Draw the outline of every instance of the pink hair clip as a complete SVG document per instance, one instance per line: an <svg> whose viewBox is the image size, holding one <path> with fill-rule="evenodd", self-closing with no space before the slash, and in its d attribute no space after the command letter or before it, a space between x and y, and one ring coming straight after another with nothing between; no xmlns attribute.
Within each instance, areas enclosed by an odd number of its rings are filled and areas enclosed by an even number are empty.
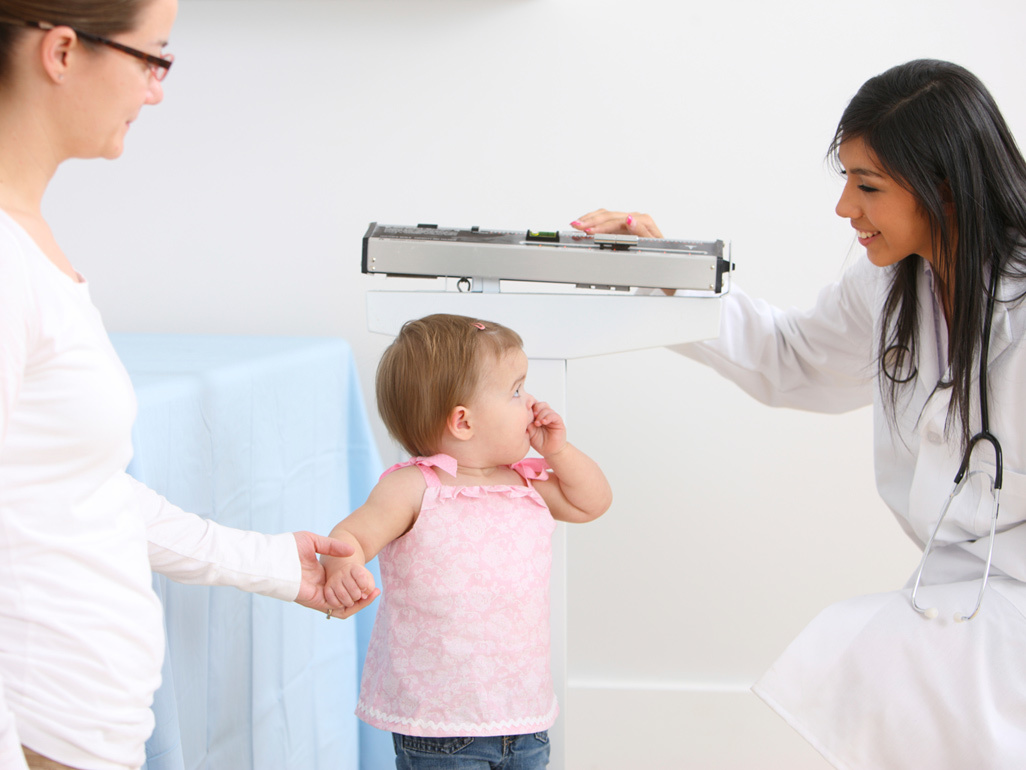
<svg viewBox="0 0 1026 770"><path fill-rule="evenodd" d="M476 329L481 330L485 330L486 328L484 324L479 322L475 322L472 324Z"/></svg>

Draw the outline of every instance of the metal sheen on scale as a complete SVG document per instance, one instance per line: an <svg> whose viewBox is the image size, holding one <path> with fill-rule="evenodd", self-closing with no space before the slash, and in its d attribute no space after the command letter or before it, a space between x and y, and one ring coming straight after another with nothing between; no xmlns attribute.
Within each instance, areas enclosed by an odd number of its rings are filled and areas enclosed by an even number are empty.
<svg viewBox="0 0 1026 770"><path fill-rule="evenodd" d="M644 238L628 235L590 235L580 232L483 230L479 228L441 228L436 225L399 226L371 223L363 239L362 273L409 277L456 278L459 291L497 291L499 280L571 284L578 288L628 291L632 288L672 289L718 295L726 291L723 277L733 269L723 241L690 241Z"/></svg>

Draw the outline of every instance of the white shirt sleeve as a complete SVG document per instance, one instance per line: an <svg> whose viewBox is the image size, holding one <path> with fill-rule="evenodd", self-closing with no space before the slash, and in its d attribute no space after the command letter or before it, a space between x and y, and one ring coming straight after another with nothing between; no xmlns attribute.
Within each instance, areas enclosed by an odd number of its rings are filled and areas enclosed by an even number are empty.
<svg viewBox="0 0 1026 770"><path fill-rule="evenodd" d="M130 483L146 522L150 562L152 569L178 582L193 584L230 586L292 602L300 591L301 572L296 541L291 533L272 535L230 528L208 519L183 511L129 475Z"/></svg>
<svg viewBox="0 0 1026 770"><path fill-rule="evenodd" d="M3 684L0 680L0 766L6 770L27 770L28 766L22 750L14 715L7 706L3 691Z"/></svg>
<svg viewBox="0 0 1026 770"><path fill-rule="evenodd" d="M18 399L25 370L30 332L29 326L33 313L26 275L20 259L0 259L0 446L3 445L11 412ZM15 250L16 247L3 242L3 248ZM7 239L9 235L0 229L0 238Z"/></svg>
<svg viewBox="0 0 1026 770"><path fill-rule="evenodd" d="M875 301L880 269L863 260L845 273L841 280L824 288L810 311L780 310L761 300L752 299L735 286L723 301L720 336L715 340L672 346L672 350L710 366L764 404L830 413L847 411L872 403L876 373Z"/></svg>
<svg viewBox="0 0 1026 770"><path fill-rule="evenodd" d="M2 682L0 682L0 766L6 770L27 770L28 766L21 745L17 730L14 716L7 706L3 693Z"/></svg>
<svg viewBox="0 0 1026 770"><path fill-rule="evenodd" d="M0 261L0 447L4 442L11 413L20 393L27 353L29 308L30 304L24 273L19 260L7 259ZM0 767L15 770L27 770L27 763L23 754L14 715L6 703L3 678L0 678ZM8 239L9 235L5 231L0 234L0 238ZM12 558L7 553L3 558ZM3 248L10 248L6 242Z"/></svg>

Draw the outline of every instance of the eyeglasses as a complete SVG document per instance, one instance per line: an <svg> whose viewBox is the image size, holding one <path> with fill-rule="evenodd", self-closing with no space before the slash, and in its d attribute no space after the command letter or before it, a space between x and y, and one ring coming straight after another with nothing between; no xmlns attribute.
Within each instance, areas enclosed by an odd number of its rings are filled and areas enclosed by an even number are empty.
<svg viewBox="0 0 1026 770"><path fill-rule="evenodd" d="M78 37L91 42L104 45L127 54L143 61L147 64L154 77L158 81L163 81L169 71L174 60L174 56L170 54L160 57L150 54L103 37L71 28ZM53 29L58 25L47 22L24 22L29 26L46 31Z"/></svg>

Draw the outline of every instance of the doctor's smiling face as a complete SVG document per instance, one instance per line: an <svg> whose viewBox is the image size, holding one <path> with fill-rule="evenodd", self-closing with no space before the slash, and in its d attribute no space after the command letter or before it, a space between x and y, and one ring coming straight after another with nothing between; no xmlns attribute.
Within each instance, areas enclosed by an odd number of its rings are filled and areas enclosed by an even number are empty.
<svg viewBox="0 0 1026 770"><path fill-rule="evenodd" d="M838 215L851 221L852 226L857 232L859 243L866 248L869 260L875 265L882 267L895 264L912 254L917 254L935 265L934 240L930 221L916 197L896 180L884 172L869 149L861 138L853 138L842 143L837 150L845 179L845 186L835 210Z"/></svg>

